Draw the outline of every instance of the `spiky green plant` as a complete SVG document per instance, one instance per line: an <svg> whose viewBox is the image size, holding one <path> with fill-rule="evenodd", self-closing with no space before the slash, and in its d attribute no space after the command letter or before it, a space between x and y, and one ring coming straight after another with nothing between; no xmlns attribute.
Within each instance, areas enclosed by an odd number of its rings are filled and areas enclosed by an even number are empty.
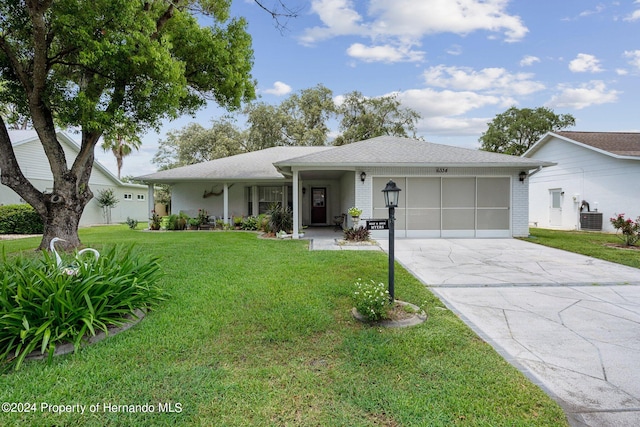
<svg viewBox="0 0 640 427"><path fill-rule="evenodd" d="M10 259L3 253L0 268L0 367L18 369L28 354L38 349L42 355L47 352L50 361L58 343L73 342L76 351L80 348L83 338L96 335L96 330L107 332L108 327L121 325L129 321L137 309L149 309L165 298L164 292L156 285L161 273L158 259L135 251L133 246L114 246L104 250L100 258L73 259L64 270L58 267L52 255L45 251L39 258L15 257Z"/></svg>

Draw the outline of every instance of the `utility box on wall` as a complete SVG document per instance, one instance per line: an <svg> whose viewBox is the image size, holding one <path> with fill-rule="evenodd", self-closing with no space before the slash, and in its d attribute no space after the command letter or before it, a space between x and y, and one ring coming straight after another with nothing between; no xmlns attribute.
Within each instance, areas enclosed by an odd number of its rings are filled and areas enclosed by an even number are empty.
<svg viewBox="0 0 640 427"><path fill-rule="evenodd" d="M581 230L596 231L602 231L602 225L603 217L601 212L582 212L580 215L580 226Z"/></svg>

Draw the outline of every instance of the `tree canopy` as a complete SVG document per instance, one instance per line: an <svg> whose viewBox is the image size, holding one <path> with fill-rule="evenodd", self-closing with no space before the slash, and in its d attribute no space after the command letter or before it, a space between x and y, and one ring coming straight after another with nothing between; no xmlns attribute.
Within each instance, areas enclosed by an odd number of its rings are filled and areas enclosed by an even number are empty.
<svg viewBox="0 0 640 427"><path fill-rule="evenodd" d="M162 120L194 112L211 99L227 109L238 109L242 102L255 98L255 84L250 73L253 63L253 53L245 19L239 18L229 19L230 0L157 0L141 1L119 0L42 0L38 1L4 0L0 5L0 105L14 105L17 112L30 118L48 158L53 178L53 191L45 194L30 183L19 167L9 137L5 120L0 116L0 159L1 183L11 188L36 209L46 224L41 248L54 236L66 238L68 247L78 246L77 226L85 206L93 196L88 184L93 164L95 146L103 132L113 133L121 126L134 129L137 134L141 129L157 128ZM72 127L81 130L81 149L72 164L68 164L63 149L56 137L56 127ZM206 15L211 26L203 26L198 22Z"/></svg>
<svg viewBox="0 0 640 427"><path fill-rule="evenodd" d="M552 131L558 131L575 125L575 118L569 114L556 115L551 109L544 107L533 109L525 108L519 109L514 106L502 113L497 115L488 125L488 130L480 136L481 150L520 156L546 133Z"/></svg>
<svg viewBox="0 0 640 427"><path fill-rule="evenodd" d="M208 129L196 123L191 123L180 130L168 132L167 138L160 141L159 148L152 161L161 170L169 169L242 153L246 151L244 144L244 136L230 120L224 119L214 120L212 127Z"/></svg>
<svg viewBox="0 0 640 427"><path fill-rule="evenodd" d="M379 136L386 135L405 137L415 137L415 125L420 117L419 113L409 108L403 108L396 95L392 95L374 98L368 98L358 91L353 91L345 96L344 101L337 109L337 113L341 117L340 124L341 135L336 138L334 145L342 145Z"/></svg>

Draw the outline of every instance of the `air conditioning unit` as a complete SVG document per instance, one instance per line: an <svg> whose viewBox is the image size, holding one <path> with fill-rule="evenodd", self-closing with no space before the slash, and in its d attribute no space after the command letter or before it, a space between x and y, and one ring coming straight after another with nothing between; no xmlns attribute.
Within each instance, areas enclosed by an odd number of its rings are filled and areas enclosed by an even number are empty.
<svg viewBox="0 0 640 427"><path fill-rule="evenodd" d="M602 229L603 214L600 212L582 212L580 215L580 226L581 230L596 231L601 231Z"/></svg>

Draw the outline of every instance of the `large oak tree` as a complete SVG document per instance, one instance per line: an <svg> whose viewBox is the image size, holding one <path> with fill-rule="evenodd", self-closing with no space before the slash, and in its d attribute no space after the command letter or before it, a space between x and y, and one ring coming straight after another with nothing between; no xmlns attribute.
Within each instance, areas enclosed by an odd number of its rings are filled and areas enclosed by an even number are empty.
<svg viewBox="0 0 640 427"><path fill-rule="evenodd" d="M36 209L46 223L40 248L45 248L54 236L66 239L68 249L80 245L77 230L82 211L93 196L89 183L96 144L103 133L113 133L123 126L139 131L157 127L162 120L194 112L208 100L214 100L222 106L232 109L255 97L254 82L250 73L253 61L251 42L244 19L229 19L230 0L2 0L0 8L0 104L11 104L30 118L48 159L53 178L53 192L41 192L25 177L16 159L4 120L0 117L0 161L1 183L11 188ZM56 137L57 126L80 129L82 146L74 161L67 163L63 149ZM207 15L211 26L203 26L199 23Z"/></svg>
<svg viewBox="0 0 640 427"><path fill-rule="evenodd" d="M575 125L575 118L570 114L556 114L550 109L546 107L539 107L535 109L511 107L504 112L497 115L488 125L488 129L479 139L481 150L520 156L525 152L547 132L558 131Z"/></svg>

